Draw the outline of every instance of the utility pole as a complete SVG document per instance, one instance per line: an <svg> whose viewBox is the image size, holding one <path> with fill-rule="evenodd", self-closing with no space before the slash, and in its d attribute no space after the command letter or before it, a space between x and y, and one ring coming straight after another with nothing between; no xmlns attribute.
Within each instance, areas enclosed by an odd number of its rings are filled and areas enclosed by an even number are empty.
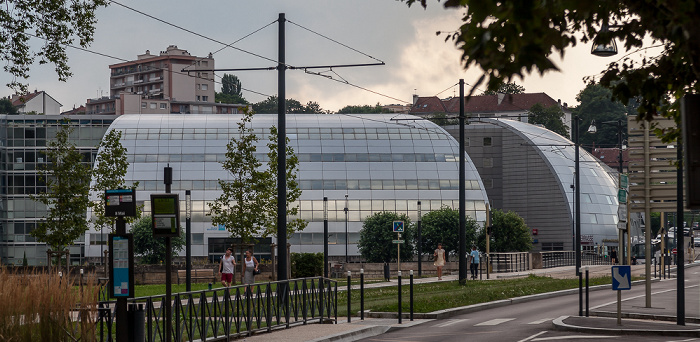
<svg viewBox="0 0 700 342"><path fill-rule="evenodd" d="M459 127L460 131L459 136L459 218L459 253L458 257L459 265L459 283L463 285L466 284L467 273L466 254L466 221L465 212L466 208L465 203L465 146L465 119L464 80L460 78L459 83L460 100L459 109Z"/></svg>
<svg viewBox="0 0 700 342"><path fill-rule="evenodd" d="M277 169L278 205L277 211L278 271L278 280L288 280L287 274L288 264L287 256L286 199L287 190L286 183L286 101L285 72L287 68L285 62L285 14L280 12L278 22L279 28L278 33L278 63L277 67L278 75L278 141L277 145L278 149L277 153L278 159Z"/></svg>

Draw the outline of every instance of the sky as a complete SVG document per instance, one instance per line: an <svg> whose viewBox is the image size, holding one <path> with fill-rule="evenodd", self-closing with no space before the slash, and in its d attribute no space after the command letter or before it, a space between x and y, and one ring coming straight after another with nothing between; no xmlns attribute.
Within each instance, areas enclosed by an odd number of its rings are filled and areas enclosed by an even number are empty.
<svg viewBox="0 0 700 342"><path fill-rule="evenodd" d="M427 10L415 5L409 8L404 2L388 0L363 0L341 1L317 0L262 0L250 1L210 0L201 1L165 0L118 0L122 4L201 35L195 35L114 3L107 7L99 9L94 41L87 49L124 60L133 60L148 49L153 55L174 44L198 57L213 52L217 68L247 68L275 66L278 54L277 23L273 23L282 12L286 18L286 64L297 66L373 63L378 59L387 65L314 71L333 76L334 80L299 70L286 71L286 95L303 103L315 100L323 109L336 111L347 105L410 104L413 95L449 97L459 93L456 85L461 77L468 85L475 84L482 72L475 65L465 71L461 62L461 54L450 40L445 43L445 37L436 35L437 31L453 31L459 28L463 11L443 8L437 1L430 1ZM109 95L109 65L122 61L79 50L68 48L69 63L73 76L65 82L58 81L53 65L33 65L29 81L29 90L44 90L63 105L62 112L84 104L86 99ZM554 59L561 71L529 75L523 80L515 78L514 82L524 86L528 93L542 92L571 106L577 105L576 96L585 86L584 77L599 74L612 59L592 56L588 44L579 44L567 52L563 59ZM277 71L235 71L244 88L254 92L244 91L243 96L250 102L259 102L271 95L277 95ZM224 46L214 41L231 43L263 28L233 45L249 53L228 48L215 52ZM11 77L4 73L0 75L1 84L10 83ZM5 86L0 95L9 96L12 91ZM39 48L43 42L34 39L33 46ZM485 90L482 84L475 93ZM254 55L266 56L270 61Z"/></svg>

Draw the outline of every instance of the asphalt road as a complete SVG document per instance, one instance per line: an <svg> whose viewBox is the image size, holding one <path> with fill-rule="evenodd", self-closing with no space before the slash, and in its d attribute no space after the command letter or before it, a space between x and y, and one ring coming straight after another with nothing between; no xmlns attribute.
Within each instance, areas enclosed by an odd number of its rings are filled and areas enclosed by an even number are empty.
<svg viewBox="0 0 700 342"><path fill-rule="evenodd" d="M700 341L700 338L631 335L625 336L581 333L555 330L552 321L559 316L578 316L578 294L574 294L505 306L434 321L365 339L360 341L409 341L413 342L426 341L438 341L443 342L460 341L586 341ZM700 271L693 268L686 270L686 317L698 317L700 309L700 294L697 289L700 282ZM614 311L617 296L615 291L605 289L590 292L590 310ZM677 283L676 279L652 283L652 293L675 297ZM623 292L623 299L644 298L644 284L634 284L631 290ZM655 301L652 294L652 307L660 306L659 308L675 315L675 300Z"/></svg>

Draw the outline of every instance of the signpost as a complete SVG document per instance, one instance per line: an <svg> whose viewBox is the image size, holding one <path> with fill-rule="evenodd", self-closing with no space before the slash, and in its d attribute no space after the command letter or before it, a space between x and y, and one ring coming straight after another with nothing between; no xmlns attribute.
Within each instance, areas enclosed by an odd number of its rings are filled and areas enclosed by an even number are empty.
<svg viewBox="0 0 700 342"><path fill-rule="evenodd" d="M628 265L622 265L620 266L612 266L611 272L612 274L612 290L617 291L617 325L620 326L621 324L621 290L631 290L631 267Z"/></svg>
<svg viewBox="0 0 700 342"><path fill-rule="evenodd" d="M180 227L179 202L179 195L167 193L165 194L151 194L152 229L153 229L153 237L175 237L179 236Z"/></svg>
<svg viewBox="0 0 700 342"><path fill-rule="evenodd" d="M405 242L403 241L405 240L401 240L401 235L404 231L404 222L402 221L393 221L393 232L397 233L397 240L393 240L392 242L397 245L397 264L399 273L401 271L400 264L400 245Z"/></svg>

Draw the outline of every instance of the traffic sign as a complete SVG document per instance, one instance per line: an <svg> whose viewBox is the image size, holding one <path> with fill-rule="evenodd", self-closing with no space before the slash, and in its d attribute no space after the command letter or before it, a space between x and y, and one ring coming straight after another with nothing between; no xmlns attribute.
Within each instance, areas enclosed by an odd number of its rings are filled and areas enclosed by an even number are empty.
<svg viewBox="0 0 700 342"><path fill-rule="evenodd" d="M624 265L622 266L612 266L612 290L631 290L631 269L629 265Z"/></svg>
<svg viewBox="0 0 700 342"><path fill-rule="evenodd" d="M623 189L627 190L629 183L628 176L625 174L620 174L620 188Z"/></svg>
<svg viewBox="0 0 700 342"><path fill-rule="evenodd" d="M673 248L671 252L671 253L675 255L676 253L677 255L677 249L675 248Z"/></svg>
<svg viewBox="0 0 700 342"><path fill-rule="evenodd" d="M404 222L402 221L393 221L393 232L397 233L401 233L404 232Z"/></svg>
<svg viewBox="0 0 700 342"><path fill-rule="evenodd" d="M627 191L624 189L618 189L617 192L617 201L621 203L627 203Z"/></svg>
<svg viewBox="0 0 700 342"><path fill-rule="evenodd" d="M401 244L405 243L405 240L392 240L392 243L397 244Z"/></svg>

